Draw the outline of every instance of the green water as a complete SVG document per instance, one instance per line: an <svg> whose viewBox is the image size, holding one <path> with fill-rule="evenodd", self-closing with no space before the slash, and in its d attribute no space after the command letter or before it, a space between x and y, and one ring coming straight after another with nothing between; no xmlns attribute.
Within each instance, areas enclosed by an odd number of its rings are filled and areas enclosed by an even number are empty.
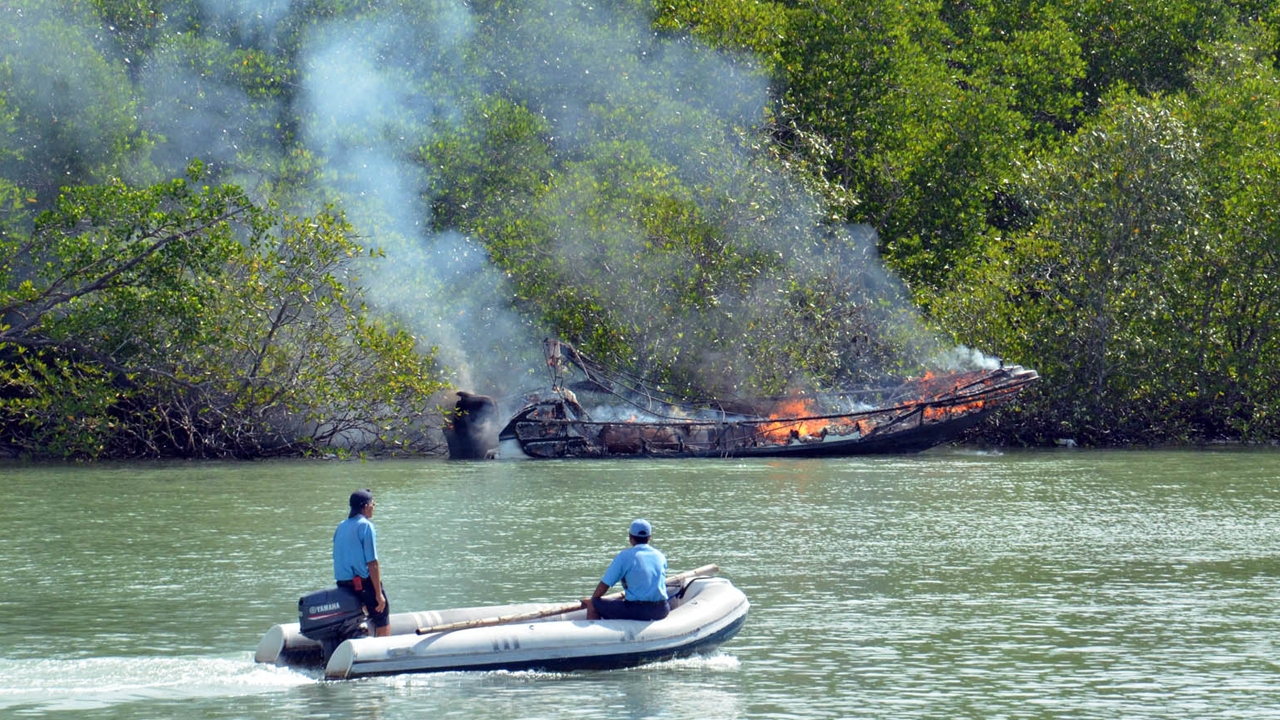
<svg viewBox="0 0 1280 720"><path fill-rule="evenodd" d="M993 454L936 451L913 457L784 461L351 462L29 468L0 466L6 518L0 532L0 717L97 718L873 718L1255 718L1280 716L1280 619L1280 452L1049 452ZM293 619L299 594L330 584L329 541L351 489L373 487L384 575L394 611L522 601L564 602L589 593L636 515L648 517L674 572L713 562L749 596L753 609L741 633L712 656L619 671L570 673L445 673L338 682L252 663L252 651L268 626Z"/></svg>

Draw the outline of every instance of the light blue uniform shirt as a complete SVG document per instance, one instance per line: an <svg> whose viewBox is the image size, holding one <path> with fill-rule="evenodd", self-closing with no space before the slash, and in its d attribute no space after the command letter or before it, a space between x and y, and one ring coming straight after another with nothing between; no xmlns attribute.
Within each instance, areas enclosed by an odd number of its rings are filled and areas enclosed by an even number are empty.
<svg viewBox="0 0 1280 720"><path fill-rule="evenodd" d="M351 581L356 574L365 579L369 577L368 563L377 560L376 545L376 531L372 522L362 515L357 515L342 522L337 526L333 538L333 553L334 575L336 581Z"/></svg>
<svg viewBox="0 0 1280 720"><path fill-rule="evenodd" d="M663 601L668 599L665 580L667 568L667 561L663 553L647 544L636 544L617 554L608 567L601 581L610 587L621 580L626 591L625 598L630 601L647 602Z"/></svg>

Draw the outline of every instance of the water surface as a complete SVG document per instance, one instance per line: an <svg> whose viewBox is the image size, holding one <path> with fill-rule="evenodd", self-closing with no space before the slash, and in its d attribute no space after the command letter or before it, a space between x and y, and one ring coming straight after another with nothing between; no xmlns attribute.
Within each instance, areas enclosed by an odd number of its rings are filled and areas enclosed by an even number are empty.
<svg viewBox="0 0 1280 720"><path fill-rule="evenodd" d="M1250 718L1280 716L1276 610L1280 594L1280 451L978 453L936 450L917 456L867 459L481 462L314 462L1 468L8 520L0 530L0 717L122 718L766 718ZM330 584L329 541L350 490L367 486L376 492L380 550L393 610L529 601L562 602L589 594L635 516L649 517L673 572L715 562L750 598L753 609L740 635L712 656L608 673L446 673L336 682L252 662L252 651L269 625L293 619L299 594Z"/></svg>

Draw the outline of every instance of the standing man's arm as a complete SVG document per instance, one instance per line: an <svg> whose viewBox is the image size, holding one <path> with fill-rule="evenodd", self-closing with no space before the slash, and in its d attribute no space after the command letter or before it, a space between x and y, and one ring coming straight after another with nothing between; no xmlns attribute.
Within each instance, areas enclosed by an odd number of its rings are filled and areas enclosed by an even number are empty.
<svg viewBox="0 0 1280 720"><path fill-rule="evenodd" d="M377 598L377 604L375 610L380 613L386 606L386 601L381 582L379 564L377 560L372 560L367 563L369 571L369 576Z"/></svg>

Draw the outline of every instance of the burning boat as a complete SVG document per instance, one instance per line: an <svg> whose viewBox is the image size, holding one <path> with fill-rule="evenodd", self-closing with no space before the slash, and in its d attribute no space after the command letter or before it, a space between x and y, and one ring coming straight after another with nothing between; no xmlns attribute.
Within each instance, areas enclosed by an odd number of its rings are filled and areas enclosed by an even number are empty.
<svg viewBox="0 0 1280 720"><path fill-rule="evenodd" d="M553 381L550 393L531 398L498 433L497 458L720 457L833 456L919 452L953 439L1039 378L1035 371L1014 365L913 378L890 386L816 396L810 395L752 403L690 400L667 394L641 378L609 369L589 359L567 343L549 339L543 344ZM582 379L566 382L570 371L581 374Z"/></svg>

